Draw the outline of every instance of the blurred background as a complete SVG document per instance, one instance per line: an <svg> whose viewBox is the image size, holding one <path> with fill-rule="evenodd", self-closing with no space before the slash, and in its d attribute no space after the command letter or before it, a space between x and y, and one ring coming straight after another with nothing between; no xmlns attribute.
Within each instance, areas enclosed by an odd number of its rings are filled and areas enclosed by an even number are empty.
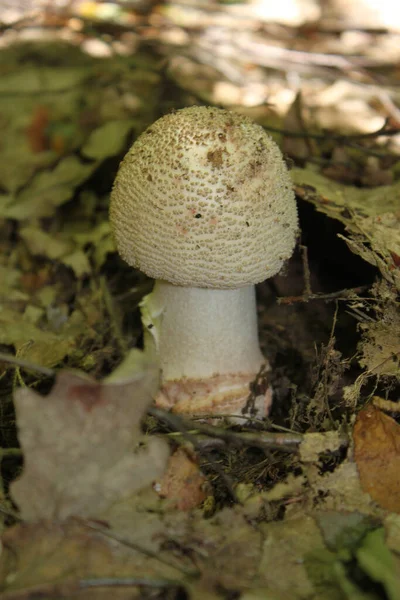
<svg viewBox="0 0 400 600"><path fill-rule="evenodd" d="M153 50L163 61L159 66L177 86L189 95L184 103L198 101L228 107L240 106L259 120L266 120L272 126L338 129L344 133L376 131L388 121L393 125L399 124L400 5L390 0L251 0L247 2L182 0L174 2L159 2L152 0L87 1L83 0L1 0L0 7L1 46L5 46L16 40L50 39L56 38L73 43L90 55L103 58L115 55L130 56L144 48ZM292 141L288 150L300 159L311 153L310 143ZM397 152L398 139L392 138L390 144Z"/></svg>

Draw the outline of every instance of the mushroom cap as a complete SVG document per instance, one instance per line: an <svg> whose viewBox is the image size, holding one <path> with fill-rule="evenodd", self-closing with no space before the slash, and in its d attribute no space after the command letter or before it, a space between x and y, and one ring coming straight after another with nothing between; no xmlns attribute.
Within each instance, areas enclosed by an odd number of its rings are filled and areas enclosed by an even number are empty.
<svg viewBox="0 0 400 600"><path fill-rule="evenodd" d="M135 142L121 163L111 195L110 219L119 253L125 261L153 278L164 280L177 285L223 289L235 288L260 282L276 274L293 252L298 228L297 211L291 180L279 148L261 126L244 116L218 108L193 106L169 114L156 121Z"/></svg>

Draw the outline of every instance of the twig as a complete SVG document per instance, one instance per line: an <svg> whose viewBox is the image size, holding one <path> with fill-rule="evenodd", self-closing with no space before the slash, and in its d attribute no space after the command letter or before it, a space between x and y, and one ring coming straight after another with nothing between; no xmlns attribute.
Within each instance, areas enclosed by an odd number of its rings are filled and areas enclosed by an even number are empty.
<svg viewBox="0 0 400 600"><path fill-rule="evenodd" d="M334 349L335 339L334 335L336 327L337 322L338 310L339 306L337 302L336 304L329 340L326 349L325 359L323 367L323 388L323 395L326 412L330 421L331 425L334 426L335 422L332 413L329 402L328 393L329 385L329 379L331 375L331 370L329 367L329 359L331 354Z"/></svg>
<svg viewBox="0 0 400 600"><path fill-rule="evenodd" d="M236 432L215 426L204 424L198 424L195 429L190 428L190 424L186 423L180 416L174 415L156 407L151 407L148 412L153 416L162 421L167 423L184 436L189 430L192 437L197 434L218 439L220 443L231 444L238 447L249 446L256 447L265 450L280 450L288 452L296 452L304 439L304 434L298 433L283 433L261 432L254 433L248 432ZM344 434L340 436L340 442L342 446L347 446L349 442L348 436ZM204 438L205 437L201 438L203 444ZM185 426L181 425L185 422Z"/></svg>
<svg viewBox="0 0 400 600"><path fill-rule="evenodd" d="M324 140L328 139L344 143L348 141L367 139L376 137L400 135L400 128L396 128L386 129L388 123L388 119L386 119L382 127L378 130L374 132L355 134L337 134L326 132L321 134L308 132L294 131L287 130L283 128L279 128L270 126L264 126L264 129L275 133L279 133L288 137L299 138L310 138L318 140Z"/></svg>
<svg viewBox="0 0 400 600"><path fill-rule="evenodd" d="M304 285L304 297L308 297L312 294L311 283L311 276L308 259L308 250L307 246L300 245L302 256L303 269Z"/></svg>
<svg viewBox="0 0 400 600"><path fill-rule="evenodd" d="M385 158L391 155L387 152L383 152L366 147L354 142L346 141L346 145L349 147L364 153L365 154L379 158ZM398 156L395 160L399 160ZM400 130L399 133L400 135Z"/></svg>
<svg viewBox="0 0 400 600"><path fill-rule="evenodd" d="M307 302L310 300L324 300L328 302L337 300L339 301L343 301L347 300L352 297L353 294L357 294L361 293L366 290L370 286L360 286L355 288L345 289L329 293L317 293L303 294L299 296L289 296L281 297L277 298L278 304L292 304L300 302Z"/></svg>
<svg viewBox="0 0 400 600"><path fill-rule="evenodd" d="M172 563L172 562L161 557L159 553L146 548L139 544L131 540L130 540L92 522L83 521L79 518L79 522L84 524L88 528L120 543L121 544L162 563L163 564L180 572L180 573L190 577L195 577L199 575L198 569L187 569L179 565L179 566Z"/></svg>
<svg viewBox="0 0 400 600"><path fill-rule="evenodd" d="M197 438L192 432L192 423L175 414L165 411L154 406L151 406L147 412L151 415L167 424L172 430L180 432L185 439L192 444L193 448L198 451L205 450L198 445ZM240 503L235 491L231 479L218 463L213 460L211 456L207 456L211 466L222 479L225 483L227 489L235 502ZM196 425L196 431L200 430ZM206 427L201 424L201 428Z"/></svg>
<svg viewBox="0 0 400 600"><path fill-rule="evenodd" d="M113 578L109 577L110 578L100 578L84 579L79 582L79 587L82 588L107 587L147 587L154 588L177 587L182 586L182 582L165 579L152 579L140 577L117 577Z"/></svg>
<svg viewBox="0 0 400 600"><path fill-rule="evenodd" d="M233 415L230 413L218 413L217 417L214 413L205 413L200 416L192 415L190 418L191 421L207 421L211 419L222 418L230 419L234 418L235 420L239 419L243 419L247 423L252 423L266 427L266 423L265 419L258 418L247 415ZM271 429L288 433L293 433L293 430L286 427L281 426L274 423L268 423L268 425Z"/></svg>
<svg viewBox="0 0 400 600"><path fill-rule="evenodd" d="M76 581L69 578L65 582L49 583L45 583L24 587L22 589L9 591L2 591L1 596L1 600L32 600L35 598L43 600L65 599L74 597L79 597L79 590L97 587L134 587L163 588L174 588L182 587L182 582L176 582L165 579L154 579L136 578L132 577L130 578L98 578L84 579Z"/></svg>
<svg viewBox="0 0 400 600"><path fill-rule="evenodd" d="M30 362L23 359L20 359L12 355L0 352L0 362L4 362L9 363L22 368L40 373L49 377L53 377L55 374L55 370L39 365Z"/></svg>

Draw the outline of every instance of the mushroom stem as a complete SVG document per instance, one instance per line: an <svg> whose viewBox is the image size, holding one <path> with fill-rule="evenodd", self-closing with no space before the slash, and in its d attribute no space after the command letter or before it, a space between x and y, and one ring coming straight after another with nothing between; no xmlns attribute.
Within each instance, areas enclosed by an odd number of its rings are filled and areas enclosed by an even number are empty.
<svg viewBox="0 0 400 600"><path fill-rule="evenodd" d="M259 347L255 295L255 289L253 285L231 290L225 290L176 286L164 281L156 281L152 299L157 312L161 317L161 325L159 333L159 350L160 364L163 381L183 378L207 378L218 374L237 373L256 373L265 360Z"/></svg>
<svg viewBox="0 0 400 600"><path fill-rule="evenodd" d="M181 412L225 412L231 408L236 415L243 408L250 393L250 384L266 361L261 352L258 339L255 286L251 285L235 289L227 290L176 286L164 281L157 280L153 291L147 299L147 310L158 318L152 321L150 331L155 342L161 370L162 386L156 401L158 405ZM261 409L262 417L268 410ZM271 400L269 390L267 404Z"/></svg>

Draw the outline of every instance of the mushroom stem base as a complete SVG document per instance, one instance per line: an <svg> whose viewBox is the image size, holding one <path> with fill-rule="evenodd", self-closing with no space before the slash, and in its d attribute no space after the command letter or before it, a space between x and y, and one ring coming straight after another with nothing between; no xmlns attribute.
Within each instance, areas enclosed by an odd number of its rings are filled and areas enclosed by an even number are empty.
<svg viewBox="0 0 400 600"><path fill-rule="evenodd" d="M183 378L179 380L165 381L155 398L156 405L160 408L166 409L178 414L203 417L208 420L224 416L232 422L242 423L245 418L253 417L262 418L268 415L272 402L272 388L268 383L269 365L265 363L258 374L228 374L216 375L207 379L197 379Z"/></svg>

